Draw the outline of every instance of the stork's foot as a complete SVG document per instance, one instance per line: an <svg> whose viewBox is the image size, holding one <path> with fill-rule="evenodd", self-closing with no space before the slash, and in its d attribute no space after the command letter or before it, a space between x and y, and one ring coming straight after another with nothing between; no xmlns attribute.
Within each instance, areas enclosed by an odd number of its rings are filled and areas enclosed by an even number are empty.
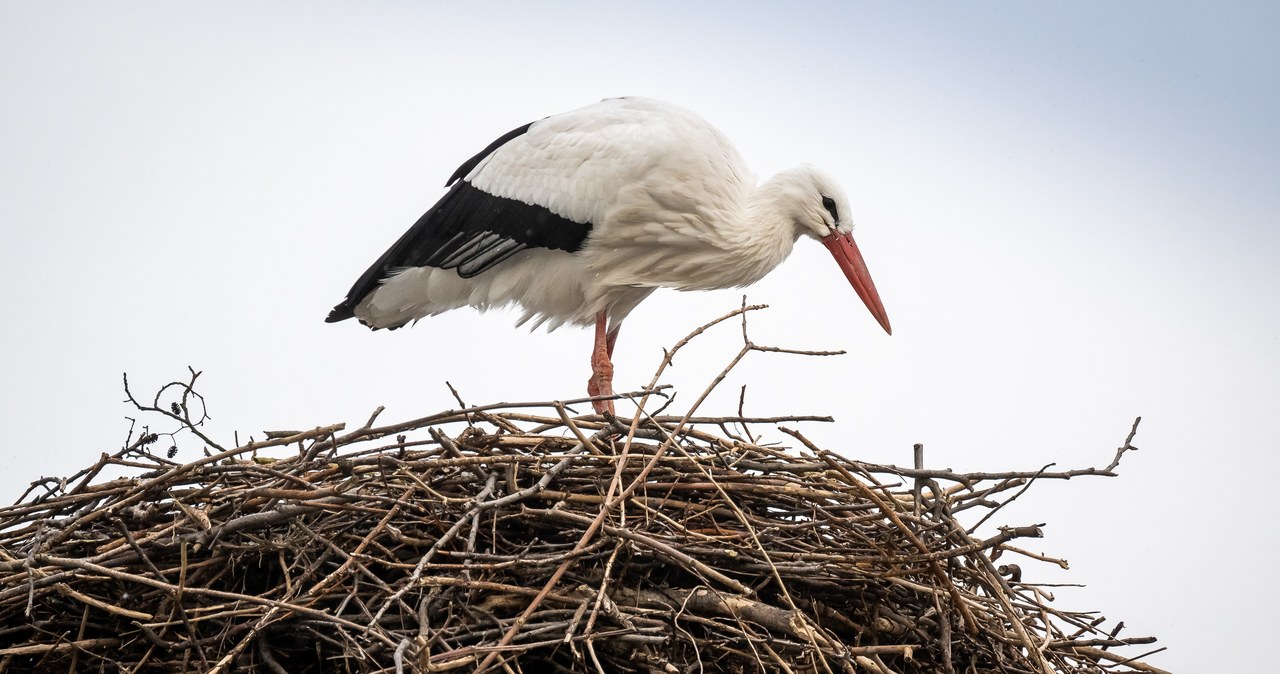
<svg viewBox="0 0 1280 674"><path fill-rule="evenodd" d="M612 380L614 368L610 359L617 336L616 328L611 334L606 329L607 317L606 312L601 311L597 314L594 346L591 359L592 375L588 382L588 392L590 396L613 396ZM614 400L592 400L593 408L597 414L615 414Z"/></svg>
<svg viewBox="0 0 1280 674"><path fill-rule="evenodd" d="M588 382L588 395L593 396L610 396L614 394L612 386L612 365L607 363L607 367L601 368L598 364ZM596 414L615 414L614 400L610 399L591 401Z"/></svg>

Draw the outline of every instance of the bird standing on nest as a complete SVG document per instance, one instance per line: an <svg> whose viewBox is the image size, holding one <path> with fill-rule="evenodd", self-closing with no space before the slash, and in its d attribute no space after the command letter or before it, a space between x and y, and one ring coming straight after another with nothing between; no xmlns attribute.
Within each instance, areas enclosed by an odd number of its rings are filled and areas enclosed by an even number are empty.
<svg viewBox="0 0 1280 674"><path fill-rule="evenodd" d="M885 332L891 332L888 318L854 239L847 198L832 178L809 166L785 170L758 185L730 141L695 112L652 99L629 97L613 99L523 125L505 134L459 167L446 183L451 189L366 271L326 319L330 323L354 317L372 329L396 327L466 305L482 310L516 304L525 311L518 324L596 326L588 390L597 413L613 412L611 359L622 320L655 289L702 290L745 286L758 281L783 261L801 235L821 241Z"/></svg>

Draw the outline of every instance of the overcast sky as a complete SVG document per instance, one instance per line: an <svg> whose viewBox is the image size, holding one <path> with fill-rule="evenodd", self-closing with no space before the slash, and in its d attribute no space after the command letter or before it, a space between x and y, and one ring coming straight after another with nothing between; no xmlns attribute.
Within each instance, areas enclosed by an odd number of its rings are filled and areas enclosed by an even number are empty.
<svg viewBox="0 0 1280 674"><path fill-rule="evenodd" d="M586 387L590 332L512 330L515 314L460 311L391 333L321 321L357 276L436 199L454 168L501 133L524 122L621 94L652 95L696 109L731 136L759 176L807 162L840 177L855 209L856 234L896 331L883 335L821 247L802 241L791 259L747 294L772 308L751 318L752 337L763 344L850 351L834 360L754 354L704 410L732 414L742 384L749 414L835 414L837 424L803 429L823 445L859 459L910 463L912 443L924 442L928 465L969 471L1105 465L1138 414L1145 420L1119 478L1039 485L994 524L1048 523L1034 549L1071 560L1070 574L1028 569L1028 579L1083 582L1084 590L1058 592L1061 609L1097 610L1170 648L1150 661L1180 671L1259 671L1273 664L1275 502L1269 487L1280 461L1280 6L1270 2L870 3L575 3L6 3L0 4L0 302L7 314L0 337L0 492L10 501L36 476L74 473L123 443L131 410L122 403L121 372L143 393L198 368L213 417L210 432L227 442L272 429L361 422L380 404L385 422L413 418L453 406L446 379L471 403L579 397ZM631 390L647 382L666 345L740 303L739 291L691 294L658 291L629 317L618 346L616 387ZM669 379L690 403L739 346L732 326L698 342Z"/></svg>

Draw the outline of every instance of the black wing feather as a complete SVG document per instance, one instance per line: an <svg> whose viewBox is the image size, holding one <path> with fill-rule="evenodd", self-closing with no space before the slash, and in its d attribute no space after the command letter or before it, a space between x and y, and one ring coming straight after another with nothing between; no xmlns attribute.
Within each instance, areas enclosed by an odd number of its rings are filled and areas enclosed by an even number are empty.
<svg viewBox="0 0 1280 674"><path fill-rule="evenodd" d="M346 299L332 310L325 321L334 322L353 317L355 307L385 279L405 268L428 266L455 270L462 278L471 278L488 270L521 250L538 247L573 252L580 250L592 228L592 224L576 222L558 215L542 206L490 194L473 186L463 178L487 156L507 142L527 131L531 123L507 133L461 166L450 179L451 188L447 194L428 211L357 280L348 293Z"/></svg>

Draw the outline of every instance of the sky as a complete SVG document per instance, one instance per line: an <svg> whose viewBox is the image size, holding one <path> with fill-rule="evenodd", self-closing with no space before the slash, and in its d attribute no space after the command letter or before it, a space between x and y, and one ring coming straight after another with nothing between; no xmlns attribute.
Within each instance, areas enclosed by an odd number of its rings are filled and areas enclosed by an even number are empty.
<svg viewBox="0 0 1280 674"><path fill-rule="evenodd" d="M698 111L732 138L759 177L806 162L839 177L853 205L857 237L895 329L883 334L821 248L804 241L771 276L745 291L749 302L771 305L748 321L755 342L801 349L846 349L840 358L752 354L702 408L706 414L734 414L742 385L748 414L833 414L836 423L802 427L817 443L857 459L910 464L912 443L924 443L927 466L977 471L1106 465L1138 414L1144 421L1117 478L1038 484L991 525L1047 524L1033 549L1071 560L1069 574L1036 567L1027 577L1087 585L1057 592L1061 609L1096 610L1169 647L1149 662L1180 671L1261 671L1280 592L1272 570L1277 508L1264 482L1280 468L1280 91L1280 6L1266 2L1081 2L1063 3L235 3L0 3L0 305L8 311L0 333L0 495L12 502L38 476L71 474L121 446L130 428L120 374L145 394L197 368L212 417L208 432L229 442L277 429L361 422L380 404L386 421L411 419L454 406L446 380L470 403L577 398L585 392L591 333L568 327L549 334L511 328L518 313L457 311L392 333L321 320L366 267L442 194L444 181L460 163L513 126L620 94L659 97ZM627 318L615 358L618 390L645 385L668 347L698 325L740 305L743 290L656 293ZM741 333L729 325L697 341L666 378L687 406L737 351Z"/></svg>

